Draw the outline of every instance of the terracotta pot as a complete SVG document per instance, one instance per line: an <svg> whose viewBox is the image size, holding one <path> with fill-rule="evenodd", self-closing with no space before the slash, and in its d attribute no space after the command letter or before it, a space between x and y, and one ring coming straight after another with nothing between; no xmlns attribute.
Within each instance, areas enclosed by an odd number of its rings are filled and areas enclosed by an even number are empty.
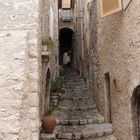
<svg viewBox="0 0 140 140"><path fill-rule="evenodd" d="M56 121L55 117L51 115L48 115L42 118L42 126L45 132L49 134L52 134L56 125Z"/></svg>

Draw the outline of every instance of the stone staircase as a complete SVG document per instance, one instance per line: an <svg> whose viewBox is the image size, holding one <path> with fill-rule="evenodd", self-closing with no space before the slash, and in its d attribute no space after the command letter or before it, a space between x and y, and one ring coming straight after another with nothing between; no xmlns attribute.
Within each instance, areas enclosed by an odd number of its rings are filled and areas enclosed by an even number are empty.
<svg viewBox="0 0 140 140"><path fill-rule="evenodd" d="M57 125L55 129L54 134L50 135L45 134L41 134L41 139L39 140L115 140L117 139L113 136L112 125L104 122L104 117L99 113L91 93L89 91L83 79L71 69L66 68L64 74L65 92L62 96L61 100L59 104L53 113L56 116L57 120Z"/></svg>

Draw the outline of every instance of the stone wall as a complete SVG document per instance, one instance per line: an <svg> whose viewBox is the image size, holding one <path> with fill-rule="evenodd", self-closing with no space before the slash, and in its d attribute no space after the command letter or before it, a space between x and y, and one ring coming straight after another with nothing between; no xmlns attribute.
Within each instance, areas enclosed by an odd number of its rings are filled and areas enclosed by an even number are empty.
<svg viewBox="0 0 140 140"><path fill-rule="evenodd" d="M107 106L108 102L107 98L107 94L105 78L105 74L109 72L110 78L110 91L111 113L111 117L114 130L118 140L133 140L132 133L133 128L132 124L131 103L131 98L133 90L140 82L139 78L140 76L140 70L139 72L140 67L139 62L140 64L140 37L139 39L140 33L140 18L139 20L140 12L140 1L133 0L125 11L122 11L104 18L100 18L99 3L97 0L97 7L92 8L96 11L93 15L93 23L91 27L92 38L91 38L90 57L91 57L90 68L90 84L91 90L94 94L96 102L100 110L107 120ZM96 1L93 2L96 3Z"/></svg>
<svg viewBox="0 0 140 140"><path fill-rule="evenodd" d="M44 0L43 9L42 7L43 11L42 17L43 15L42 26L42 37L48 39L46 38L52 37L52 39L54 42L56 46L54 48L46 45L42 45L42 79L41 77L42 83L40 99L40 114L41 116L44 115L44 109L49 106L50 96L50 84L51 80L55 79L55 78L59 77L59 73L58 50L58 1L51 0ZM53 13L53 24L51 25L54 31L53 34L53 36L50 36L50 9L52 9ZM49 71L49 78L47 75Z"/></svg>
<svg viewBox="0 0 140 140"><path fill-rule="evenodd" d="M76 41L75 46L75 51L74 49L75 54L74 59L75 59L74 66L76 70L80 73L80 75L84 77L87 82L88 85L89 81L89 56L90 38L90 21L89 14L90 16L90 11L89 7L90 7L91 0L76 0L75 3L74 15L75 31L76 31L75 34Z"/></svg>
<svg viewBox="0 0 140 140"><path fill-rule="evenodd" d="M51 75L52 79L54 79L59 76L59 64L58 60L59 62L58 55L59 46L58 39L58 2L57 0L53 1L55 0L48 0L44 1L44 6L43 21L43 37L48 37L46 38L50 37L50 8L52 8L54 17L53 16L54 21L52 22L55 23L51 26L53 26L54 33L53 34L53 39L56 44L56 47L54 48L48 48L50 52L50 63Z"/></svg>
<svg viewBox="0 0 140 140"><path fill-rule="evenodd" d="M83 46L84 52L84 54L83 65L84 63L83 68L83 75L87 82L88 87L89 85L89 71L90 57L89 53L90 49L90 39L91 25L92 27L91 23L92 17L90 17L92 12L93 12L91 8L92 2L91 0L84 0L84 6L83 11L84 9L83 20L84 25L83 28L83 40L84 44L83 42L84 48Z"/></svg>
<svg viewBox="0 0 140 140"><path fill-rule="evenodd" d="M74 66L77 72L78 71L80 74L81 76L83 73L83 63L84 65L83 61L84 57L83 48L83 22L84 24L83 19L83 12L84 14L83 10L84 6L83 5L83 1L81 0L76 0L75 3L74 12L74 16L75 32L76 30L75 35L75 39L76 37L74 52L75 52L74 57Z"/></svg>
<svg viewBox="0 0 140 140"><path fill-rule="evenodd" d="M1 101L0 106L0 140L39 140L39 129L40 125L39 110L39 105L40 85L41 79L40 81L41 73L41 48L40 50L41 42L41 14L42 0L18 0L20 1L14 0L7 0L5 1L1 1L0 10L1 8L0 17L0 74L1 90L0 97Z"/></svg>

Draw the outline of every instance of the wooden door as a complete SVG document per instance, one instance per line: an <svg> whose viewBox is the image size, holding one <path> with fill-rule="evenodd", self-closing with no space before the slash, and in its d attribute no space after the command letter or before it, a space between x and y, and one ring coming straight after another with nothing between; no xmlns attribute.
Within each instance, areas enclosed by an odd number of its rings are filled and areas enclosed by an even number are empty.
<svg viewBox="0 0 140 140"><path fill-rule="evenodd" d="M112 121L111 114L112 116L111 111L111 96L110 83L110 77L109 73L106 73L105 76L105 81L106 95L106 121L109 123L113 122Z"/></svg>

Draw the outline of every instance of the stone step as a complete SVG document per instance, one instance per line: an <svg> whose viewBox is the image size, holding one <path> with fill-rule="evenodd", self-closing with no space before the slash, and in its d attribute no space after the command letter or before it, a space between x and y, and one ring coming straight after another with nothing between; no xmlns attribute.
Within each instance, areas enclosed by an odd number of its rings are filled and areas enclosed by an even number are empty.
<svg viewBox="0 0 140 140"><path fill-rule="evenodd" d="M69 84L73 84L76 83L74 84L82 83L80 84L85 84L84 80L77 78L75 79L63 79L63 82Z"/></svg>
<svg viewBox="0 0 140 140"><path fill-rule="evenodd" d="M94 100L90 99L89 100L85 98L86 99L82 98L84 99L80 99L76 98L78 99L66 98L61 97L61 101L59 107L61 107L65 109L66 108L70 110L70 109L73 110L81 110L79 109L83 110L87 110L92 108L93 110L96 106L96 104L92 101Z"/></svg>
<svg viewBox="0 0 140 140"><path fill-rule="evenodd" d="M95 124L99 124L104 123L104 118L95 118L91 119L93 118L89 119L82 119L78 118L80 119L70 120L57 120L57 125L84 125Z"/></svg>
<svg viewBox="0 0 140 140"><path fill-rule="evenodd" d="M63 79L74 80L80 80L84 81L82 77L76 74L72 74L68 75L69 74L65 75L64 75Z"/></svg>
<svg viewBox="0 0 140 140"><path fill-rule="evenodd" d="M87 111L92 109L96 109L96 104L94 103L92 98L81 97L79 98L78 96L76 97L71 98L73 97L66 97L62 95L60 96L51 96L50 100L53 101L57 101L61 102L58 104L60 104L57 109L63 110L76 111L84 111L88 110Z"/></svg>
<svg viewBox="0 0 140 140"><path fill-rule="evenodd" d="M117 140L114 135L107 135L109 136L105 136L98 138L93 139L95 140ZM92 139L87 139L90 140L94 140ZM87 140L86 138L85 140Z"/></svg>
<svg viewBox="0 0 140 140"><path fill-rule="evenodd" d="M55 132L56 134L56 138L59 139L74 140L82 140L82 139L86 140L96 138L100 138L112 135L113 131L112 129L112 125L107 123L103 123L105 124L100 124L86 125L78 127L76 126L67 126L63 127L61 126L56 128Z"/></svg>
<svg viewBox="0 0 140 140"><path fill-rule="evenodd" d="M81 97L77 96L74 96L74 94L69 94L71 93L67 94L69 93L65 94L64 94L61 96L63 100L73 100L74 101L81 100L79 101L84 100L88 100L88 101L90 100L94 101L93 97L92 97L88 96L90 97L86 96L84 95L86 94L82 94L85 96L79 96Z"/></svg>
<svg viewBox="0 0 140 140"><path fill-rule="evenodd" d="M75 83L69 82L70 83L65 83L65 85L63 86L68 87L74 87L72 88L79 87L86 87L86 84L83 82L76 83L75 81Z"/></svg>
<svg viewBox="0 0 140 140"><path fill-rule="evenodd" d="M89 92L88 88L84 88L83 90L79 89L65 89L65 92L69 92L82 93L89 93Z"/></svg>
<svg viewBox="0 0 140 140"><path fill-rule="evenodd" d="M48 134L42 133L40 136L40 140L56 140L56 135L54 134Z"/></svg>
<svg viewBox="0 0 140 140"><path fill-rule="evenodd" d="M113 133L111 124L105 123L105 119L104 118L99 112L94 101L93 97L93 93L90 92L86 85L86 84L82 78L75 72L71 69L66 69L63 76L64 85L63 88L65 92L59 96L59 103L55 110L53 111L53 115L55 116L57 121L57 125L54 132L55 136L54 136L50 139L46 135L46 139L40 139L42 140L93 140L116 140L114 136L111 134ZM51 97L51 99L55 101L56 100L58 95L56 96Z"/></svg>
<svg viewBox="0 0 140 140"><path fill-rule="evenodd" d="M79 92L80 91L74 92L74 90L70 89L72 90L68 89L70 90L65 90L65 93L62 95L66 97L66 96L70 98L71 97L77 97L75 98L81 97L81 98L85 97L89 98L92 97L93 99L93 94L88 91L84 91L86 90Z"/></svg>
<svg viewBox="0 0 140 140"><path fill-rule="evenodd" d="M79 111L78 113L76 112L74 116L73 113L75 112L71 111L71 113L67 113L66 111L61 112L63 111L56 111L58 112L53 112L53 115L56 116L57 124L62 125L77 125L90 124L94 124L98 123L99 124L104 123L105 120L103 116L99 114L96 110L96 112L92 111L93 112L85 111L88 113L83 114L85 113L81 113L84 111Z"/></svg>
<svg viewBox="0 0 140 140"><path fill-rule="evenodd" d="M56 139L57 135L53 134L41 134L40 139L41 140L61 140L57 138ZM109 136L104 136L96 138L95 137L94 140L116 140L117 140L114 135L107 135ZM79 135L77 132L77 134L72 136L74 138L72 139L71 140L75 139L73 140L92 140L94 139L93 138L89 138L87 139L86 137L86 139L82 136L81 136L80 132ZM64 139L62 140L66 140L68 139ZM69 135L71 136L71 134Z"/></svg>
<svg viewBox="0 0 140 140"><path fill-rule="evenodd" d="M86 90L87 88L87 86L75 86L69 85L71 86L63 86L64 88L69 89L82 90Z"/></svg>
<svg viewBox="0 0 140 140"><path fill-rule="evenodd" d="M66 107L64 103L63 105L60 101L59 104L57 108L57 110L64 111L66 112L66 110L68 114L68 111L72 111L74 113L75 112L79 112L80 113L82 111L90 111L97 112L96 104L95 106L94 104L87 102L85 107L82 103L83 103L85 102L81 102L79 106L78 103L79 102L72 104L74 105L68 105L70 106L66 105Z"/></svg>
<svg viewBox="0 0 140 140"><path fill-rule="evenodd" d="M87 106L81 107L77 107L69 108L71 107L68 108L64 106L59 106L58 109L65 111L65 110L72 111L87 111L96 109L96 106L92 105L94 106Z"/></svg>

